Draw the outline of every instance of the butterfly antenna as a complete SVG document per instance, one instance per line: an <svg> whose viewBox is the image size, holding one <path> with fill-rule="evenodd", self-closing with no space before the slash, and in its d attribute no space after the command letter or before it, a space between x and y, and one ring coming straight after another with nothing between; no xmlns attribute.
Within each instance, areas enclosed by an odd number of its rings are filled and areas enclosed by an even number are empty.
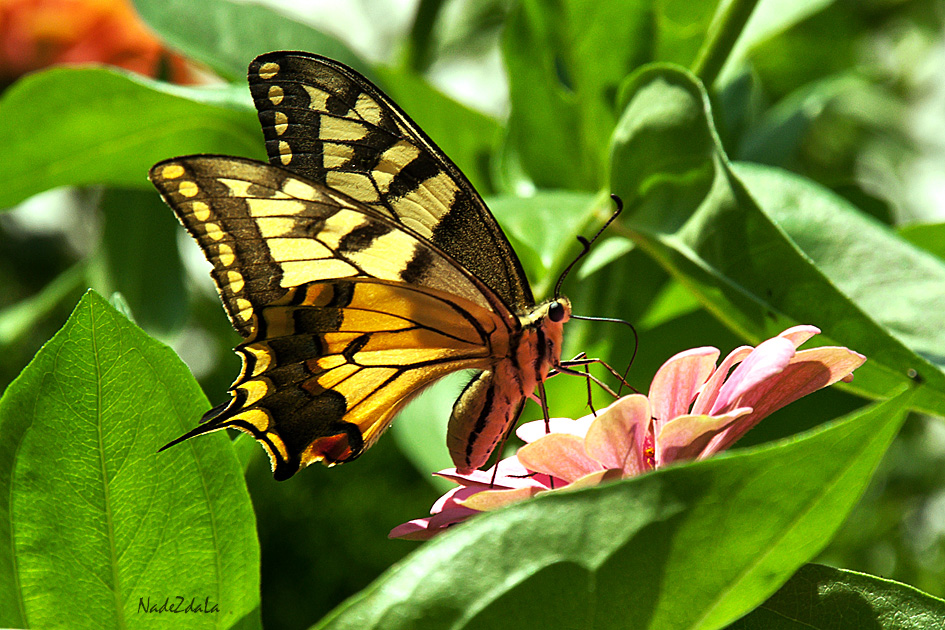
<svg viewBox="0 0 945 630"><path fill-rule="evenodd" d="M619 396L624 386L627 385L626 380L628 374L637 354L639 345L639 339L638 334L634 326L628 321L616 318L597 317L576 315L572 313L570 318L579 320L622 324L630 328L634 338L634 342L633 351L627 366L620 380L620 384L617 391L617 395Z"/></svg>
<svg viewBox="0 0 945 630"><path fill-rule="evenodd" d="M591 246L611 223L619 216L623 209L623 203L619 196L612 194L610 195L616 206L616 210L594 236L589 240L582 236L577 236L577 240L581 243L583 249L568 265L563 271L556 282L554 293L555 298L560 297L560 289L565 279L574 266L589 252Z"/></svg>

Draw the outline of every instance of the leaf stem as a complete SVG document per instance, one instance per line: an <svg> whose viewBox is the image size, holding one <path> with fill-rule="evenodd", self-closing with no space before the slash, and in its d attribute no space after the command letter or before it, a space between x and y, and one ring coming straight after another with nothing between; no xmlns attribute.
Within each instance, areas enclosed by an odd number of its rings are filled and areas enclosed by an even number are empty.
<svg viewBox="0 0 945 630"><path fill-rule="evenodd" d="M742 33L747 22L759 0L730 0L712 22L709 27L706 38L693 63L691 70L708 88L713 84L728 58L736 42Z"/></svg>

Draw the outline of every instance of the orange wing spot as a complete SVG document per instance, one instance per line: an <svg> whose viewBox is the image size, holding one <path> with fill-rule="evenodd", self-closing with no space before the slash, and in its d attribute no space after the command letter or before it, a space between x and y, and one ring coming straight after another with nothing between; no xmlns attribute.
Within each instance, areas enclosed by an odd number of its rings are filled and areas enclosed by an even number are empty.
<svg viewBox="0 0 945 630"><path fill-rule="evenodd" d="M353 452L350 446L347 434L341 433L336 435L319 438L312 442L306 450L302 457L302 464L306 465L311 462L319 461L323 461L330 465L348 460L353 456Z"/></svg>

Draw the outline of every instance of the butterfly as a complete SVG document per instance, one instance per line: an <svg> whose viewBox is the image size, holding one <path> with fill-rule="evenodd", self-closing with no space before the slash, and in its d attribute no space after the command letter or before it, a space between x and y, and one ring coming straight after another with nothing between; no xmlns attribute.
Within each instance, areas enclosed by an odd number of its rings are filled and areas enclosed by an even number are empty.
<svg viewBox="0 0 945 630"><path fill-rule="evenodd" d="M222 155L191 155L163 161L151 168L150 179L212 264L212 275L230 321L244 340L234 349L242 359L242 371L229 389L230 399L205 413L201 424L163 448L211 431L234 427L252 435L268 451L275 479L283 480L315 461L331 465L355 459L374 443L409 400L440 377L459 370L479 370L454 404L447 431L447 445L458 472L465 473L483 466L518 417L525 402L560 363L563 326L572 314L565 296L536 303L519 260L487 206L461 171L396 104L366 78L340 62L305 52L271 52L258 57L249 65L248 82L263 129L269 163Z"/></svg>

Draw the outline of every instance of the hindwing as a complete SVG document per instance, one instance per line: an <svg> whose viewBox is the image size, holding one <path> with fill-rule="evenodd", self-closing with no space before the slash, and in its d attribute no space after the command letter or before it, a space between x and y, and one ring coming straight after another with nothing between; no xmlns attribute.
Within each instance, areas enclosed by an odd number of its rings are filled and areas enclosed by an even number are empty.
<svg viewBox="0 0 945 630"><path fill-rule="evenodd" d="M200 426L174 442L230 426L250 433L268 449L276 477L282 480L315 460L333 463L354 459L378 437L409 398L427 384L448 373L465 368L487 369L496 356L506 356L517 321L491 289L434 245L388 215L323 185L308 181L287 170L251 160L224 156L192 156L158 163L151 171L152 181L213 264L212 274L232 323L246 340L236 350L243 360L243 371L231 387L232 400L208 412Z"/></svg>
<svg viewBox="0 0 945 630"><path fill-rule="evenodd" d="M303 52L272 52L256 58L249 67L249 83L264 133L270 162L343 193L388 216L429 241L486 284L515 313L527 312L535 304L518 258L482 200L462 172L452 163L403 111L367 79L346 66L326 58Z"/></svg>

